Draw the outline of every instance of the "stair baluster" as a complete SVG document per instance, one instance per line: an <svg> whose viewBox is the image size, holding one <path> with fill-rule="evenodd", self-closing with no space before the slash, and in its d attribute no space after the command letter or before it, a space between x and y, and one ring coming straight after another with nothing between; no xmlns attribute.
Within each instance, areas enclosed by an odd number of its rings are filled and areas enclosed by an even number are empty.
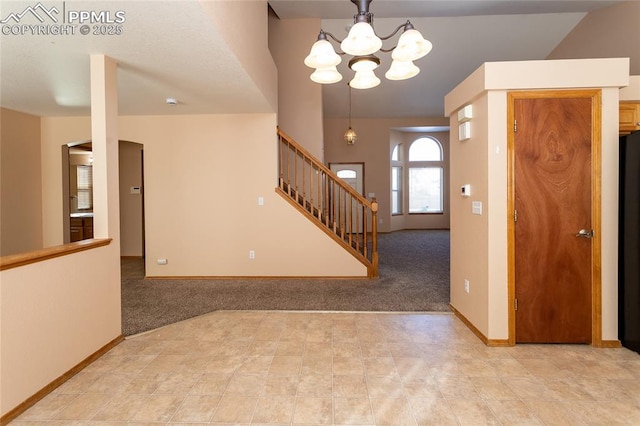
<svg viewBox="0 0 640 426"><path fill-rule="evenodd" d="M378 277L377 229L377 216L378 204L375 198L370 201L357 192L284 132L278 128L279 181L276 191L332 238L340 244L367 267L369 279Z"/></svg>

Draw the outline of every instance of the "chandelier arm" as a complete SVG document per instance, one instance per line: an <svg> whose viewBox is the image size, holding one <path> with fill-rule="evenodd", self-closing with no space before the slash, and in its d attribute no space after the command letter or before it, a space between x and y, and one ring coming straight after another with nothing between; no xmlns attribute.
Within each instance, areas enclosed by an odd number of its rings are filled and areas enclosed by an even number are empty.
<svg viewBox="0 0 640 426"><path fill-rule="evenodd" d="M323 35L324 35L325 40L327 35L329 37L340 45L342 42L343 41L335 37L332 33L321 30ZM337 54L341 56L345 55L347 53L340 51L336 51L336 55Z"/></svg>
<svg viewBox="0 0 640 426"><path fill-rule="evenodd" d="M409 22L408 20L407 23L404 23L398 26L390 35L384 37L380 37L377 33L376 36L377 36L382 40L387 40L391 38L397 34L399 30L406 27Z"/></svg>
<svg viewBox="0 0 640 426"><path fill-rule="evenodd" d="M325 35L328 36L336 42L338 43L342 43L343 40L341 40L335 37L332 33L328 32L324 32Z"/></svg>

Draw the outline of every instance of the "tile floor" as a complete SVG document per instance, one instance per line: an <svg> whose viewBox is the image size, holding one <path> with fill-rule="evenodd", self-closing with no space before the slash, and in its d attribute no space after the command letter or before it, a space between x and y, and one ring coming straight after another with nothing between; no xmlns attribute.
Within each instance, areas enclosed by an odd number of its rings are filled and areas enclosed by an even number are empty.
<svg viewBox="0 0 640 426"><path fill-rule="evenodd" d="M640 355L625 349L597 349L581 345L520 345L509 348L490 348L481 343L453 314L339 313L253 312L216 312L129 338L17 418L11 425L149 425L153 424L196 425L206 424L333 425L537 425L640 424Z"/></svg>

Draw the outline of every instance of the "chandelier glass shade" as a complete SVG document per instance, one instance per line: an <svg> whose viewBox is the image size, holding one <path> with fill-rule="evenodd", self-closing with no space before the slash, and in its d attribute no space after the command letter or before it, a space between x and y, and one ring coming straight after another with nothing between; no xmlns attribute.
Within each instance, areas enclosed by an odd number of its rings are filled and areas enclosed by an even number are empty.
<svg viewBox="0 0 640 426"><path fill-rule="evenodd" d="M354 77L349 83L350 87L358 89L366 89L375 87L379 85L381 81L375 74L374 70L379 67L380 59L373 55L369 55L365 56L356 56L349 62L349 66L355 73Z"/></svg>
<svg viewBox="0 0 640 426"><path fill-rule="evenodd" d="M394 60L405 61L414 61L423 57L431 51L432 47L432 43L425 39L423 37L420 32L414 29L406 29L400 37L397 46L392 53L392 57Z"/></svg>
<svg viewBox="0 0 640 426"><path fill-rule="evenodd" d="M335 66L332 67L320 68L317 69L311 74L310 79L316 83L325 84L330 84L335 83L341 81L343 77L337 70Z"/></svg>
<svg viewBox="0 0 640 426"><path fill-rule="evenodd" d="M305 65L312 68L319 68L334 67L341 63L342 59L334 50L334 49L330 42L327 40L325 35L323 38L319 38L313 45L309 55L304 60ZM321 36L325 33L321 32Z"/></svg>
<svg viewBox="0 0 640 426"><path fill-rule="evenodd" d="M356 22L351 28L347 37L341 42L340 46L343 52L352 55L357 56L373 54L382 47L382 40L376 35L372 26L366 22Z"/></svg>
<svg viewBox="0 0 640 426"><path fill-rule="evenodd" d="M393 60L391 66L387 72L385 73L385 77L389 80L402 80L411 78L418 74L420 70L413 62L409 61L405 62L397 60Z"/></svg>
<svg viewBox="0 0 640 426"><path fill-rule="evenodd" d="M380 59L373 55L378 52L391 53L393 61L385 76L388 80L404 80L416 76L421 70L412 62L427 55L432 50L432 43L423 38L422 34L414 28L410 21L400 25L389 35L385 37L379 37L372 26L373 16L369 11L369 6L372 0L350 0L358 7L358 12L354 17L354 23L345 39L341 41L331 34L320 30L317 40L313 45L308 56L304 60L305 65L316 70L310 76L312 81L322 84L332 84L342 80L342 76L336 67L342 60L341 56L346 54L354 56L349 62L349 68L355 72L353 79L349 82L350 87L358 89L366 89L378 86L381 81L375 74L375 69L380 66ZM403 32L399 38L397 45L389 49L383 49L383 41L391 38L397 34L402 28ZM328 38L340 44L341 52L337 53Z"/></svg>

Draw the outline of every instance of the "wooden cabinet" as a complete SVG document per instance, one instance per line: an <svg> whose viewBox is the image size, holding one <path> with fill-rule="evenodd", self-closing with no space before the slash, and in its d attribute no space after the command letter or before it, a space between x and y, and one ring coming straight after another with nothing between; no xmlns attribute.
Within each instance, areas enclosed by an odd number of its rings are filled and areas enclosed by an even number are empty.
<svg viewBox="0 0 640 426"><path fill-rule="evenodd" d="M627 134L640 129L640 102L634 101L622 101L619 105L619 133L622 135Z"/></svg>
<svg viewBox="0 0 640 426"><path fill-rule="evenodd" d="M70 241L72 242L79 241L83 239L83 229L82 218L76 218L72 217L70 220Z"/></svg>
<svg viewBox="0 0 640 426"><path fill-rule="evenodd" d="M92 239L93 237L93 218L89 217L91 218L83 218L83 238L86 239Z"/></svg>
<svg viewBox="0 0 640 426"><path fill-rule="evenodd" d="M79 218L81 217L71 217L70 220L70 242L81 241L79 240L89 239L93 238L93 218L91 217Z"/></svg>

